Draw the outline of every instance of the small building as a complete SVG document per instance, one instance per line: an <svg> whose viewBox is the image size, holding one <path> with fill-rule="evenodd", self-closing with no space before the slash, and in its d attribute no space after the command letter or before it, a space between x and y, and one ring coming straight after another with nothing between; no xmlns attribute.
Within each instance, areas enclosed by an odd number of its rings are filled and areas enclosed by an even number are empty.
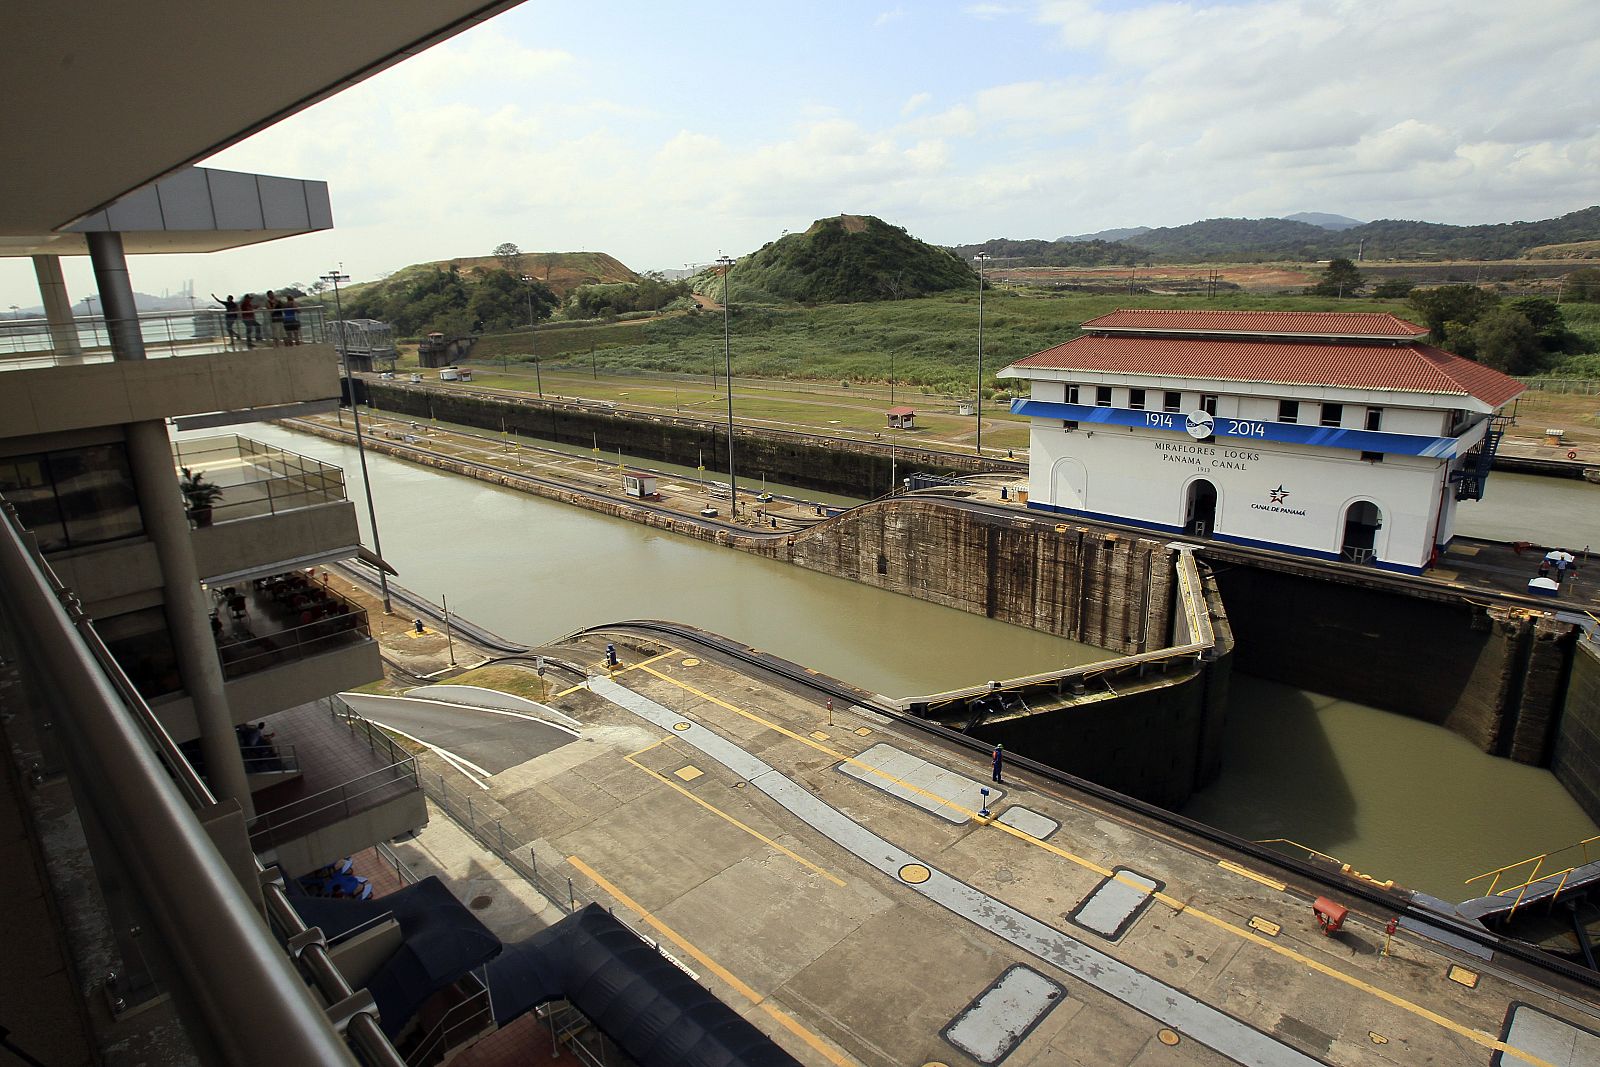
<svg viewBox="0 0 1600 1067"><path fill-rule="evenodd" d="M890 429L914 429L916 412L912 408L905 406L898 406L887 410L887 424Z"/></svg>
<svg viewBox="0 0 1600 1067"><path fill-rule="evenodd" d="M623 472L623 483L625 495L642 499L657 499L659 495L657 486L658 482L657 475L647 472L628 470Z"/></svg>
<svg viewBox="0 0 1600 1067"><path fill-rule="evenodd" d="M455 364L467 358L479 338L475 336L448 338L441 332L432 332L418 344L418 358L420 367L437 369Z"/></svg>
<svg viewBox="0 0 1600 1067"><path fill-rule="evenodd" d="M1386 313L1122 310L1085 322L1083 336L1016 361L1001 376L1029 380L1032 397L1015 400L1010 410L1030 417L1029 508L1415 574L1423 572L1452 540L1457 503L1481 499L1505 421L1504 409L1524 388L1500 372L1425 343L1426 329Z"/></svg>
<svg viewBox="0 0 1600 1067"><path fill-rule="evenodd" d="M976 401L967 399L962 399L958 401L958 414L964 416L970 416L975 414L976 408Z"/></svg>

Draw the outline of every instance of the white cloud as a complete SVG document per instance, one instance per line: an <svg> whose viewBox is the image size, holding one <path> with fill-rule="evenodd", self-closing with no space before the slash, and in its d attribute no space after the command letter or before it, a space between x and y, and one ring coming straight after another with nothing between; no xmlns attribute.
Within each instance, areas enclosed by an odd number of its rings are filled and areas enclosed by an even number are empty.
<svg viewBox="0 0 1600 1067"><path fill-rule="evenodd" d="M636 268L669 265L757 247L780 232L841 211L877 213L930 240L954 243L994 236L1049 237L1122 225L1173 225L1205 217L1331 210L1366 218L1405 216L1464 223L1547 217L1594 203L1600 139L1594 106L1600 62L1600 2L1561 0L1521 6L1494 0L1391 0L1381 7L1358 0L1157 0L1045 0L1022 9L1003 3L973 3L948 20L917 19L918 34L941 32L953 53L987 42L996 60L950 66L931 56L932 36L864 71L855 52L837 62L807 39L762 50L780 91L742 81L684 99L622 77L638 59L613 35L567 49L530 47L516 37L514 22L544 17L530 4L370 79L220 155L212 165L329 180L338 230L212 257L147 257L136 262L135 283L153 291L191 277L236 291L311 277L340 260L357 279L420 260L485 252L505 239L531 250L606 249ZM28 264L0 260L0 306L38 302ZM74 293L92 289L79 267L70 268ZM665 75L693 83L696 66Z"/></svg>

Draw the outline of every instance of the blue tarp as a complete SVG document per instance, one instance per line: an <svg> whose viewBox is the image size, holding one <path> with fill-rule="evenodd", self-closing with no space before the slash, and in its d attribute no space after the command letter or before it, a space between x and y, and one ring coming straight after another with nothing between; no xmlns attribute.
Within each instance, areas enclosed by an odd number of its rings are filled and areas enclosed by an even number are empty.
<svg viewBox="0 0 1600 1067"><path fill-rule="evenodd" d="M486 968L498 1023L509 1022L540 1004L563 997L642 1067L798 1067L798 1061L596 904L592 904L545 931L510 948Z"/></svg>

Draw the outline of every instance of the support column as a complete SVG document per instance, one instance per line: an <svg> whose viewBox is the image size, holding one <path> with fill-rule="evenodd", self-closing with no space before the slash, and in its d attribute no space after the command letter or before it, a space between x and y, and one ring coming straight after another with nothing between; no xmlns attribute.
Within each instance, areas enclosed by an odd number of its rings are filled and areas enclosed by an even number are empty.
<svg viewBox="0 0 1600 1067"><path fill-rule="evenodd" d="M41 296L49 326L53 351L59 356L81 356L81 347L78 332L72 315L70 298L65 283L59 257L50 255L34 255L32 259Z"/></svg>
<svg viewBox="0 0 1600 1067"><path fill-rule="evenodd" d="M146 532L156 549L163 577L163 592L170 635L181 679L193 702L210 789L219 800L236 799L248 821L254 814L240 750L224 688L224 680L209 620L209 610L194 557L190 529L175 476L170 442L164 422L152 420L126 424L126 442L131 471ZM145 358L119 233L92 233L88 235L94 271L106 313L115 360L141 360Z"/></svg>

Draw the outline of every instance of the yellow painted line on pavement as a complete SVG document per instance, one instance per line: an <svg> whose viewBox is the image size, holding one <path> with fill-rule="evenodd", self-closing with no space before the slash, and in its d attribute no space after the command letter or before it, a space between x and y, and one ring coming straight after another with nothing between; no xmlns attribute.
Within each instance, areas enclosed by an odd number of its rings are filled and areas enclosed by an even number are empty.
<svg viewBox="0 0 1600 1067"><path fill-rule="evenodd" d="M1285 883L1254 872L1230 860L1223 860L1218 862L1218 867L1253 881L1280 892L1285 891L1287 887Z"/></svg>
<svg viewBox="0 0 1600 1067"><path fill-rule="evenodd" d="M1251 942L1459 1035L1485 1048L1506 1052L1521 1057L1534 1067L1556 1067L1527 1052L1505 1044L1486 1032L1474 1029L1255 933L1165 893L1151 895L1175 912L1193 916L1219 929ZM849 755L838 751L646 666L647 673L814 749L893 781L898 781ZM992 819L985 824L1105 877L1114 877L1112 870ZM902 782L906 787L977 818L977 813L957 803Z"/></svg>
<svg viewBox="0 0 1600 1067"><path fill-rule="evenodd" d="M639 903L576 856L569 856L567 861L619 903L641 917L645 922L701 965L716 975L754 1005L759 1005L770 1015L830 1062L841 1067L854 1067L858 1062L843 1054L791 1016L768 1003L765 997L734 975L673 929L642 907Z"/></svg>
<svg viewBox="0 0 1600 1067"><path fill-rule="evenodd" d="M614 672L602 661L590 665L594 670L594 674L613 676L644 667L669 656L682 654L681 650L669 649L669 650L634 664L618 667ZM554 694L550 699L559 699L589 688L586 680Z"/></svg>

